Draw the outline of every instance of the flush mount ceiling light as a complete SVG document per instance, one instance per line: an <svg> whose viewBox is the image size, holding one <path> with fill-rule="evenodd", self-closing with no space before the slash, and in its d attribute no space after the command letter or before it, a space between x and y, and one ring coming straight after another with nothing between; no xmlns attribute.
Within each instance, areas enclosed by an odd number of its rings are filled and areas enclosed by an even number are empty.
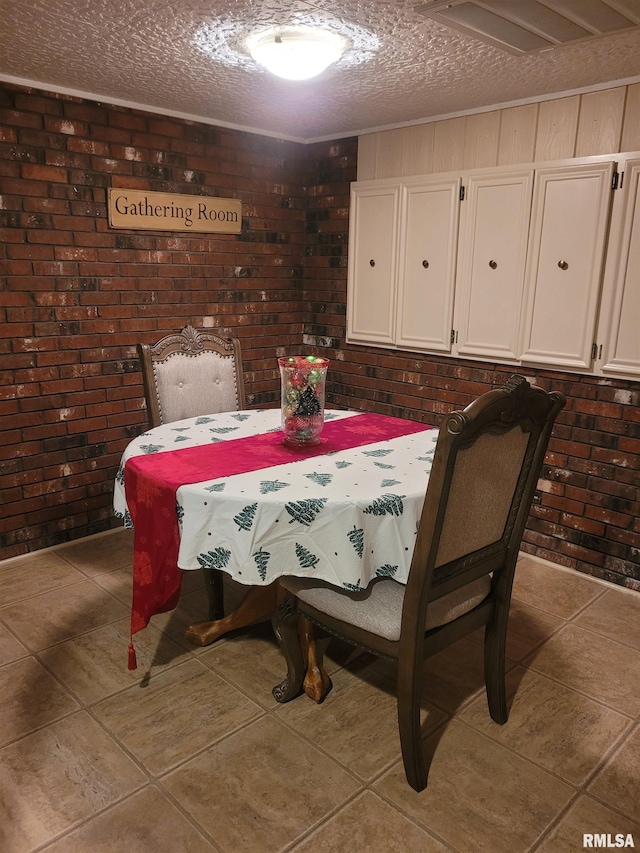
<svg viewBox="0 0 640 853"><path fill-rule="evenodd" d="M319 75L330 65L338 61L348 46L347 39L336 33L325 30L306 27L283 27L270 29L250 37L247 41L247 46L251 55L255 61L277 76L290 80L305 80Z"/></svg>
<svg viewBox="0 0 640 853"><path fill-rule="evenodd" d="M333 61L339 61L342 69L352 68L371 61L380 47L380 39L373 33L360 26L332 16L328 18L326 14L297 13L286 24L276 28L271 22L265 24L265 28L258 31L255 26L249 29L245 22L221 18L213 18L203 23L194 34L194 45L215 63L253 74L256 70L256 60L250 53L251 45L268 35L274 36L279 33L304 30L305 33L326 33L331 37L341 39L343 53Z"/></svg>

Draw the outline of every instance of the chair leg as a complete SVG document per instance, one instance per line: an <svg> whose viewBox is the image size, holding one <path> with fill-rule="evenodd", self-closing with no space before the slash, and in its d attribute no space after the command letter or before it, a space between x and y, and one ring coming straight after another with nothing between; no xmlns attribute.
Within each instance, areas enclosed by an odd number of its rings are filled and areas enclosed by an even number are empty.
<svg viewBox="0 0 640 853"><path fill-rule="evenodd" d="M203 568L203 572L209 604L208 613L208 621L217 621L224 618L224 600L223 577L221 570L209 568Z"/></svg>
<svg viewBox="0 0 640 853"><path fill-rule="evenodd" d="M295 607L295 598L288 593L285 598L272 617L273 628L286 660L288 671L284 680L272 689L272 693L277 702L285 703L295 698L303 692L303 684L306 672L306 666L298 632L298 626L299 614Z"/></svg>
<svg viewBox="0 0 640 853"><path fill-rule="evenodd" d="M427 786L427 780L428 772L425 766L421 736L420 715L421 668L415 672L405 671L399 664L397 686L397 707L400 738L404 765L407 781L413 789L419 792Z"/></svg>
<svg viewBox="0 0 640 853"><path fill-rule="evenodd" d="M484 654L484 664L487 699L491 718L497 723L502 725L508 721L508 711L506 697L505 668L506 640L508 616L508 609L499 606L492 620L487 625L485 629Z"/></svg>

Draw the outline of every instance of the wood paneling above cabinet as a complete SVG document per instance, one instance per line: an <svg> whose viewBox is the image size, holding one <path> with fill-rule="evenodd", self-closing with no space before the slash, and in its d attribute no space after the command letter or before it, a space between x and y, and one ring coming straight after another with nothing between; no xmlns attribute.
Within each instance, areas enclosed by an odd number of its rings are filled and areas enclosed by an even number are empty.
<svg viewBox="0 0 640 853"><path fill-rule="evenodd" d="M359 136L358 180L428 174L487 166L535 163L640 149L640 83L576 95L452 118Z"/></svg>

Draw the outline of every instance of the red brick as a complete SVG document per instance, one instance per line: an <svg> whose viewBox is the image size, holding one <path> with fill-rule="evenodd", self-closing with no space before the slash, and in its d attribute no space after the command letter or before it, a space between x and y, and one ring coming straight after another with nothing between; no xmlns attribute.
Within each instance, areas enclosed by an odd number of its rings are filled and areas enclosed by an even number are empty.
<svg viewBox="0 0 640 853"><path fill-rule="evenodd" d="M633 516L613 511L604 507L588 506L585 511L585 515L589 518L595 519L604 523L625 529L630 528L633 520Z"/></svg>
<svg viewBox="0 0 640 853"><path fill-rule="evenodd" d="M67 179L67 171L57 167L25 163L21 167L21 174L24 179L29 180L59 183L66 183Z"/></svg>

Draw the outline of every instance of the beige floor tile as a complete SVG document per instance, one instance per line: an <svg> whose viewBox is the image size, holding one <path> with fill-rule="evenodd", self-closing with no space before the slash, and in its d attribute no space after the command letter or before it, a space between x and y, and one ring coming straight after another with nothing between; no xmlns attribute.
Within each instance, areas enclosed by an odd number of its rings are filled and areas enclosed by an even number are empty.
<svg viewBox="0 0 640 853"><path fill-rule="evenodd" d="M483 647L464 638L428 659L424 664L422 698L450 714L454 714L465 703L479 692L485 690L484 671L484 656Z"/></svg>
<svg viewBox="0 0 640 853"><path fill-rule="evenodd" d="M35 652L126 616L128 612L127 608L90 580L85 580L79 583L46 593L9 606L0 611L0 616L5 623L27 647Z"/></svg>
<svg viewBox="0 0 640 853"><path fill-rule="evenodd" d="M433 754L427 788L418 794L407 783L401 762L374 784L374 788L411 818L462 853L524 853L561 812L575 793L573 789L550 774L457 721L452 721L428 740L425 753L428 761Z"/></svg>
<svg viewBox="0 0 640 853"><path fill-rule="evenodd" d="M17 661L0 668L0 695L3 699L0 703L0 746L13 740L79 709L79 705L59 683L32 656Z"/></svg>
<svg viewBox="0 0 640 853"><path fill-rule="evenodd" d="M602 757L632 724L631 720L579 693L522 667L518 667L507 675L507 696L510 707L509 721L504 725L497 725L489 716L486 700L482 695L461 712L460 719L499 743L512 749L576 786L582 785L598 766Z"/></svg>
<svg viewBox="0 0 640 853"><path fill-rule="evenodd" d="M52 551L39 552L0 562L0 600L2 608L13 603L82 581L85 577L82 573ZM0 619L4 611L0 610Z"/></svg>
<svg viewBox="0 0 640 853"><path fill-rule="evenodd" d="M529 658L524 661L525 665L566 685L587 694L624 714L634 717L640 713L640 692L637 687L640 682L640 652L597 634L569 624L563 628Z"/></svg>
<svg viewBox="0 0 640 853"><path fill-rule="evenodd" d="M619 749L609 760L587 788L588 793L628 816L633 820L640 823L640 726L637 726L627 738Z"/></svg>
<svg viewBox="0 0 640 853"><path fill-rule="evenodd" d="M109 572L94 576L93 581L130 608L132 600L132 567L128 566Z"/></svg>
<svg viewBox="0 0 640 853"><path fill-rule="evenodd" d="M11 633L4 625L0 624L0 666L19 659L28 655L28 651Z"/></svg>
<svg viewBox="0 0 640 853"><path fill-rule="evenodd" d="M100 815L45 848L46 853L202 853L217 853L216 848L207 840L200 833L164 795L153 786L149 786Z"/></svg>
<svg viewBox="0 0 640 853"><path fill-rule="evenodd" d="M448 853L453 850L411 822L403 815L370 791L366 791L310 835L306 840L292 849L291 853L354 853Z"/></svg>
<svg viewBox="0 0 640 853"><path fill-rule="evenodd" d="M608 590L604 595L592 604L575 619L574 624L640 650L640 594L619 592L615 590Z"/></svg>
<svg viewBox="0 0 640 853"><path fill-rule="evenodd" d="M524 604L540 609L564 619L570 618L588 603L603 594L605 587L577 573L571 574L522 556L518 561L514 578L513 597Z"/></svg>
<svg viewBox="0 0 640 853"><path fill-rule="evenodd" d="M143 686L159 672L184 660L191 657L190 652L150 626L135 635L134 639L138 668L132 672L127 669L130 620L126 618L71 639L41 652L40 657L64 684L84 702L89 704L99 701L116 692L133 685Z"/></svg>
<svg viewBox="0 0 640 853"><path fill-rule="evenodd" d="M544 642L564 624L564 620L538 609L524 604L513 599L510 611L506 650L507 657L516 661L520 661L535 648Z"/></svg>
<svg viewBox="0 0 640 853"><path fill-rule="evenodd" d="M484 673L484 658L483 645L468 638L463 638L425 661L423 668L422 700L452 715L480 692L485 690ZM395 683L396 675L396 664L378 657L370 666ZM507 661L508 666L514 666L513 662Z"/></svg>
<svg viewBox="0 0 640 853"><path fill-rule="evenodd" d="M287 671L286 663L269 622L259 625L253 626L219 643L217 642L208 647L200 657L202 661L222 675L266 708L274 708L276 703L271 691L274 686L282 681Z"/></svg>
<svg viewBox="0 0 640 853"><path fill-rule="evenodd" d="M54 552L90 577L124 567L131 566L133 555L133 531L121 529L114 532L85 538L57 547Z"/></svg>
<svg viewBox="0 0 640 853"><path fill-rule="evenodd" d="M538 609L524 604L512 598L509 617L506 652L508 659L512 661L520 661L549 638L556 631L565 624L564 620ZM484 628L480 628L469 635L469 639L480 644L484 644Z"/></svg>
<svg viewBox="0 0 640 853"><path fill-rule="evenodd" d="M381 772L400 756L400 745L397 716L397 703L394 684L375 671L371 669L364 680L352 680L345 685L336 673L333 690L319 707L304 695L278 708L277 716L365 780L370 780ZM425 736L448 718L445 713L426 703L422 710L422 727Z"/></svg>
<svg viewBox="0 0 640 853"><path fill-rule="evenodd" d="M143 765L152 776L161 774L263 713L262 709L197 660L190 660L154 677L142 690L137 686L101 702L93 708L94 714Z"/></svg>
<svg viewBox="0 0 640 853"><path fill-rule="evenodd" d="M0 849L16 853L25 853L46 842L131 793L146 782L145 776L126 755L85 712L79 712L4 747L0 752L0 789L3 793L0 802Z"/></svg>
<svg viewBox="0 0 640 853"><path fill-rule="evenodd" d="M631 833L636 849L640 838L640 825L614 812L587 796L580 796L567 813L552 830L537 849L535 853L575 853L586 849L584 834L610 834L614 842L616 834L627 835ZM590 847L596 846L591 842Z"/></svg>
<svg viewBox="0 0 640 853"><path fill-rule="evenodd" d="M276 853L299 838L355 794L359 787L355 780L335 763L268 715L218 743L162 780L167 789L207 832L224 853Z"/></svg>

